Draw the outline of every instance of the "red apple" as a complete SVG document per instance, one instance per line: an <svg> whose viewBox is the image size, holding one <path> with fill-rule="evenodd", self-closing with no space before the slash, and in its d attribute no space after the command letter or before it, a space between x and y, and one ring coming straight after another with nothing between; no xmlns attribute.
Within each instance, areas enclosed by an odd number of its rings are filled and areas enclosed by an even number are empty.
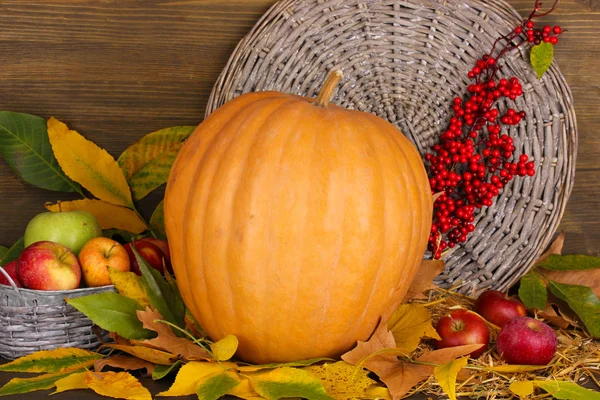
<svg viewBox="0 0 600 400"><path fill-rule="evenodd" d="M40 241L32 244L25 248L21 253L18 259L18 265L17 274L20 281L26 288L37 290L69 290L79 287L81 276L81 269L76 256L69 248L61 244L49 241Z"/></svg>
<svg viewBox="0 0 600 400"><path fill-rule="evenodd" d="M5 271L10 277L13 281L16 286L20 288L23 287L17 275L17 259L7 264L2 267ZM0 273L0 284L12 286L8 279L6 278L4 274Z"/></svg>
<svg viewBox="0 0 600 400"><path fill-rule="evenodd" d="M467 310L462 309L458 309L443 317L437 322L436 330L442 340L436 342L436 348L440 349L450 347L472 344L484 344L481 348L469 354L473 358L477 358L485 351L490 337L489 329L485 321L477 314Z"/></svg>
<svg viewBox="0 0 600 400"><path fill-rule="evenodd" d="M171 265L170 250L167 241L160 239L149 237L145 237L138 240L137 239L137 243L147 241L155 245L161 249L164 255L165 265L170 274L173 274L172 266Z"/></svg>
<svg viewBox="0 0 600 400"><path fill-rule="evenodd" d="M128 254L123 245L110 238L102 237L97 237L86 242L79 253L78 257L82 270L84 281L88 287L95 287L108 285L112 284L109 274L108 267L114 268L119 271L126 272L130 270L130 260Z"/></svg>
<svg viewBox="0 0 600 400"><path fill-rule="evenodd" d="M129 256L130 262L130 270L138 275L142 275L140 269L131 247L135 244L135 248L141 257L145 259L149 266L157 270L162 274L164 270L163 266L164 264L165 256L161 249L156 245L148 241L135 241L124 245L124 246Z"/></svg>
<svg viewBox="0 0 600 400"><path fill-rule="evenodd" d="M502 292L495 290L488 290L480 295L476 301L474 308L474 311L491 323L501 328L506 322L515 317L520 316L525 316L527 312L526 307L519 301L508 297Z"/></svg>
<svg viewBox="0 0 600 400"><path fill-rule="evenodd" d="M512 319L503 326L498 335L496 344L498 352L503 360L510 364L541 365L547 365L553 358L557 349L557 338L556 334L552 328L543 322L526 316L520 316Z"/></svg>

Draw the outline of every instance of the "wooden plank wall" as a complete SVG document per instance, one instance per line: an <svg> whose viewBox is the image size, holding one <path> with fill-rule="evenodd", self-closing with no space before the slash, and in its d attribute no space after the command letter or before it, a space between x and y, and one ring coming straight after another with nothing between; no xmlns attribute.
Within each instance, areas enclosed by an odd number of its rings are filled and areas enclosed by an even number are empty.
<svg viewBox="0 0 600 400"><path fill-rule="evenodd" d="M145 134L164 127L179 125L194 125L201 121L212 86L238 41L246 34L275 0L167 0L163 1L107 0L54 0L42 1L2 0L0 4L0 109L29 113L45 117L56 116L117 157L131 143ZM600 51L600 0L562 0L558 11L545 19L551 24L558 23L567 30L556 50L556 59L573 92L579 128L579 153L575 188L560 228L567 232L566 252L599 255L600 233L600 117L600 76L598 72ZM9 246L21 236L29 219L43 210L44 201L68 200L72 196L36 189L18 180L4 160L0 158L0 244ZM161 195L160 191L141 202L142 215L148 217ZM534 0L509 0L524 15L530 11Z"/></svg>

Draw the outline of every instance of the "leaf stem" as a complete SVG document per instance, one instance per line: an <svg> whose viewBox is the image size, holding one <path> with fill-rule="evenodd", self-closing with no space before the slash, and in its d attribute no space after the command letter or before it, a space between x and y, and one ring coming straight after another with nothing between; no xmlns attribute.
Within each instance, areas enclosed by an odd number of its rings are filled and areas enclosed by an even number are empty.
<svg viewBox="0 0 600 400"><path fill-rule="evenodd" d="M223 369L223 370L227 371L227 370L220 360L215 357L210 348L210 346L207 347L205 343L208 342L201 338L197 339L190 333L176 325L170 322L165 320L155 319L154 322L158 322L163 323L181 332L189 338L195 344L199 346L207 352Z"/></svg>

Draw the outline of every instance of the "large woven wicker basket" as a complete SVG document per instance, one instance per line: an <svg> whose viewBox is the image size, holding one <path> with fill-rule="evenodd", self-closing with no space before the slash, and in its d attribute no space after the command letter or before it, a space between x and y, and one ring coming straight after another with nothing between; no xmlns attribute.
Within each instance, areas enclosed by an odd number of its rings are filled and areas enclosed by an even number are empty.
<svg viewBox="0 0 600 400"><path fill-rule="evenodd" d="M108 332L98 330L94 333L93 322L80 312L65 302L65 298L72 298L110 291L115 291L114 286L108 286L61 291L43 291L18 288L14 286L0 285L0 356L7 359L12 359L41 350L47 350L64 347L74 347L86 349L95 349L104 341L108 340ZM0 273L7 276L3 268L0 268Z"/></svg>
<svg viewBox="0 0 600 400"><path fill-rule="evenodd" d="M282 0L273 6L238 45L212 91L207 110L207 115L230 99L249 91L275 90L314 97L329 71L341 68L345 77L332 102L345 107L373 113L392 122L413 141L422 154L426 153L447 126L452 97L465 96L468 83L467 74L477 59L490 50L495 39L510 32L523 18L503 0ZM505 56L500 72L501 76L517 76L523 84L524 97L498 104L501 111L509 106L526 111L528 117L518 125L510 128L509 133L515 139L516 157L523 153L533 156L537 168L535 177L516 178L502 192L492 206L481 211L476 218L476 229L467 242L445 254L446 268L438 283L445 287L462 284L462 292L490 287L505 290L527 271L552 238L563 212L573 184L577 141L575 113L569 89L557 66L553 65L539 81L529 63L529 47L523 46Z"/></svg>

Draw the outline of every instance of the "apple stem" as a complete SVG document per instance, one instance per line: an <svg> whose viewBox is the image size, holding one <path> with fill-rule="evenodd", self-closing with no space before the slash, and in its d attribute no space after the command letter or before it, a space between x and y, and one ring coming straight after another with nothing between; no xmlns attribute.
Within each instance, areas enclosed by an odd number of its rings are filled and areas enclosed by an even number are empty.
<svg viewBox="0 0 600 400"><path fill-rule="evenodd" d="M118 244L119 243L114 243L110 248L104 255L106 258L109 258L112 251Z"/></svg>
<svg viewBox="0 0 600 400"><path fill-rule="evenodd" d="M63 262L65 257L70 251L71 250L66 250L58 257L59 261Z"/></svg>

